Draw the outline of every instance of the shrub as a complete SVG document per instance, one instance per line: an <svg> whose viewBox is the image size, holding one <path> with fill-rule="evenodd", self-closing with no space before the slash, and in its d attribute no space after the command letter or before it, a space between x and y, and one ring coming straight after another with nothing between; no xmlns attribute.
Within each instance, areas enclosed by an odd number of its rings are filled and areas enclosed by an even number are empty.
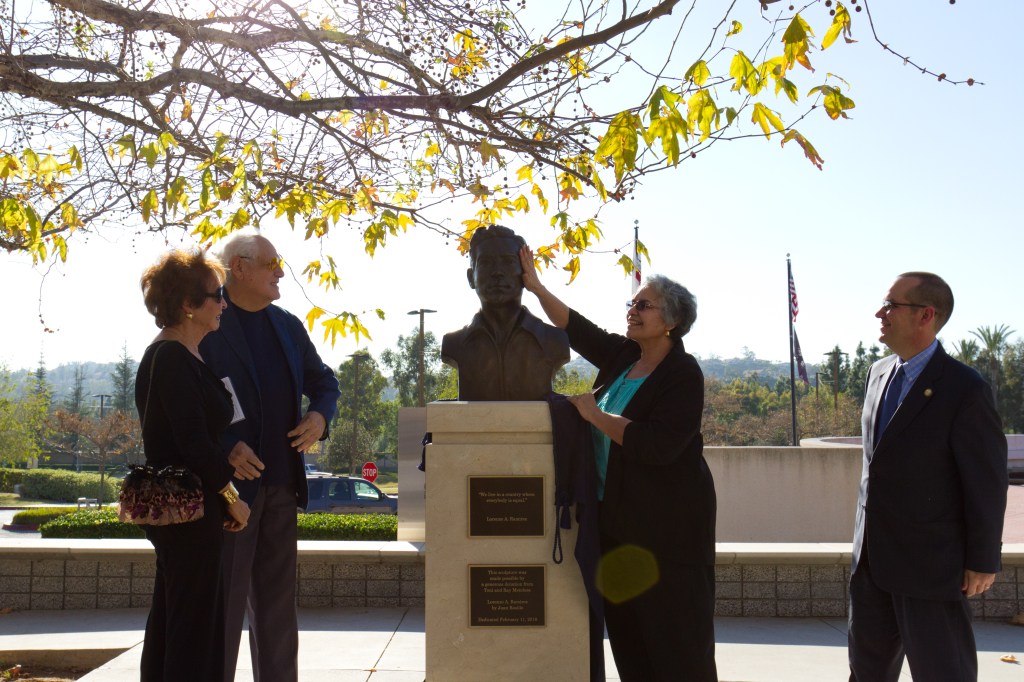
<svg viewBox="0 0 1024 682"><path fill-rule="evenodd" d="M25 469L20 469L0 468L0 492L14 492L14 486L22 482Z"/></svg>
<svg viewBox="0 0 1024 682"><path fill-rule="evenodd" d="M298 514L298 540L371 541L394 541L397 537L397 517L393 515L378 514L358 515L335 515L327 513ZM40 526L39 530L42 538L145 538L144 532L140 526L118 521L116 508L107 508L99 510L71 510Z"/></svg>
<svg viewBox="0 0 1024 682"><path fill-rule="evenodd" d="M121 538L144 538L145 535L141 527L134 524L118 521L116 508L105 508L97 510L77 510L57 518L40 526L39 530L42 538L74 538L78 539Z"/></svg>
<svg viewBox="0 0 1024 682"><path fill-rule="evenodd" d="M12 522L16 524L39 525L43 524L62 516L79 511L74 507L35 507L35 508L19 511L13 517Z"/></svg>
<svg viewBox="0 0 1024 682"><path fill-rule="evenodd" d="M97 474L55 470L33 469L22 471L22 493L25 497L74 503L80 497L100 499L100 476ZM121 479L106 474L104 482L104 492L102 496L103 502L111 502L116 500L120 489Z"/></svg>
<svg viewBox="0 0 1024 682"><path fill-rule="evenodd" d="M298 514L298 540L394 541L397 537L397 516L382 514L350 515L338 515L321 512L308 514Z"/></svg>

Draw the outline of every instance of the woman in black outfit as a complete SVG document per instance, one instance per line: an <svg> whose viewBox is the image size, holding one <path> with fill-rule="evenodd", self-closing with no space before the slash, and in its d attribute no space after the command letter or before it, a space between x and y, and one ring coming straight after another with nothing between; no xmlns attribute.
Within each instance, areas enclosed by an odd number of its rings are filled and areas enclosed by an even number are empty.
<svg viewBox="0 0 1024 682"><path fill-rule="evenodd" d="M592 425L598 474L601 555L596 582L604 597L605 621L618 673L624 682L682 681L711 682L717 679L714 651L714 581L716 498L713 480L702 453L703 374L694 358L685 351L682 340L696 319L696 301L686 288L660 275L648 278L627 306L625 336L608 333L573 311L543 286L537 276L532 253L525 247L520 253L525 288L536 295L551 323L567 331L572 349L599 368L594 391L570 398L582 417Z"/></svg>
<svg viewBox="0 0 1024 682"><path fill-rule="evenodd" d="M141 283L146 305L161 331L143 355L136 378L136 404L143 423L143 441L147 465L157 469L172 465L186 467L201 479L204 495L204 516L197 521L165 526L143 526L156 551L157 565L151 609L147 623L141 663L141 682L218 682L223 679L224 634L220 563L223 529L238 531L246 525L250 511L231 483L233 471L219 447L221 432L229 425L233 415L231 396L219 378L205 365L198 352L198 343L207 333L217 329L225 304L221 287L225 274L221 265L200 252L178 251L168 253L142 275Z"/></svg>

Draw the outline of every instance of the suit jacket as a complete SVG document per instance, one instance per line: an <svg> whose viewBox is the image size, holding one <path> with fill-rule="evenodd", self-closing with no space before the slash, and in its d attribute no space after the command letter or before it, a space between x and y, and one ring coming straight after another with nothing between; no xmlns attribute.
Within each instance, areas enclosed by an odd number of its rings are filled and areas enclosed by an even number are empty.
<svg viewBox="0 0 1024 682"><path fill-rule="evenodd" d="M219 377L229 377L245 418L229 426L223 438L224 454L229 454L238 441L243 440L260 456L262 429L262 400L258 384L256 366L245 338L235 307L230 302L222 314L219 330L208 334L200 344L201 355ZM335 373L322 362L304 327L297 317L273 304L266 309L287 360L294 392L295 424L301 420L302 395L309 397L308 411L320 412L328 425L334 417L340 393ZM290 462L297 485L297 506L304 508L309 502L303 458L296 450L290 450L295 455ZM234 481L241 497L252 505L258 491L261 478L250 481ZM320 440L327 439L328 433L326 428Z"/></svg>
<svg viewBox="0 0 1024 682"><path fill-rule="evenodd" d="M940 344L876 443L874 435L885 387L897 359L894 354L872 365L866 381L862 427L864 452L853 547L853 572L857 567L866 540L873 581L883 590L918 598L952 600L960 598L964 569L987 573L999 572L1001 564L1001 539L1008 484L1007 444L988 384L976 371L948 356Z"/></svg>
<svg viewBox="0 0 1024 682"><path fill-rule="evenodd" d="M604 498L600 508L600 531L619 542L637 545L654 553L663 569L672 564L713 565L715 561L715 531L717 504L713 478L703 456L703 441L700 429L703 409L704 383L700 367L679 341L642 384L621 415L633 421L626 428L622 444L610 443ZM628 338L602 330L572 310L567 328L571 347L600 369L595 382L598 398L615 378L640 358L640 347Z"/></svg>

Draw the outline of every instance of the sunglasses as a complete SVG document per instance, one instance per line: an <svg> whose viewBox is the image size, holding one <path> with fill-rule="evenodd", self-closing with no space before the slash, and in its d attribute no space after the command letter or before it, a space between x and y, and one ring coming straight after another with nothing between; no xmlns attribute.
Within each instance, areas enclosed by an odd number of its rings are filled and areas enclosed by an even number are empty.
<svg viewBox="0 0 1024 682"><path fill-rule="evenodd" d="M224 299L224 289L221 285L216 291L209 293L204 293L203 296L207 298L212 298L218 303L222 303Z"/></svg>

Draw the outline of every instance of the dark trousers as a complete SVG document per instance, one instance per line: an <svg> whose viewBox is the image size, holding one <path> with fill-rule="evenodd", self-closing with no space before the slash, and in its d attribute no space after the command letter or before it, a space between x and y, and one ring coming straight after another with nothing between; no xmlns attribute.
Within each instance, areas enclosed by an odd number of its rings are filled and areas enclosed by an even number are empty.
<svg viewBox="0 0 1024 682"><path fill-rule="evenodd" d="M715 578L714 566L694 565L659 566L659 579L653 586L638 596L619 604L605 600L605 621L611 647L619 677L623 682L714 682L718 680L715 657L714 622ZM603 538L602 553L607 553L612 543Z"/></svg>
<svg viewBox="0 0 1024 682"><path fill-rule="evenodd" d="M225 592L225 637L226 647L223 679L228 682L234 681L243 620L247 615L254 682L297 682L298 632L295 589L297 564L297 512L295 491L293 485L262 485L253 504L247 528L239 533L225 533L223 564Z"/></svg>
<svg viewBox="0 0 1024 682"><path fill-rule="evenodd" d="M223 599L221 588L221 545L219 528L214 542L181 545L173 536L179 534L177 525L146 530L156 552L156 571L151 608L147 622L141 662L141 682L180 682L186 680L200 682L218 682L222 678L224 650Z"/></svg>
<svg viewBox="0 0 1024 682"><path fill-rule="evenodd" d="M977 656L969 606L966 597L951 601L918 599L883 591L873 581L866 543L850 584L850 609L848 634L850 673L850 682L894 682L898 679L905 655L914 679L930 682L974 682L977 678Z"/></svg>

